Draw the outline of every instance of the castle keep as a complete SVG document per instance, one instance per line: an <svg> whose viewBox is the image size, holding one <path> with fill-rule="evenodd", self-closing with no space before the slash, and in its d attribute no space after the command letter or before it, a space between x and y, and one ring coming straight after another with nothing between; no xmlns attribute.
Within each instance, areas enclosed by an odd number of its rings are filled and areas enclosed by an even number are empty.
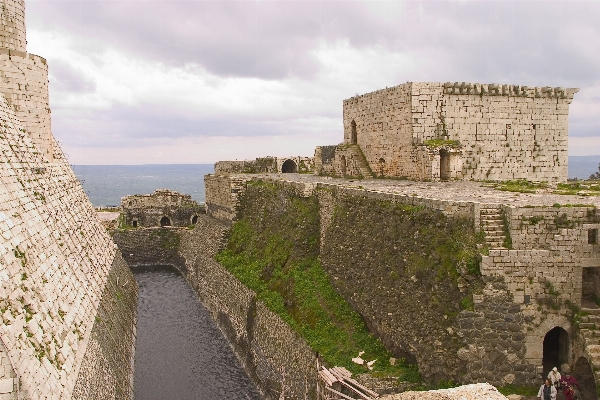
<svg viewBox="0 0 600 400"><path fill-rule="evenodd" d="M403 177L415 180L506 180L527 179L535 181L562 182L567 180L568 112L569 105L578 89L471 83L408 83L343 100L344 141L342 145L317 147L315 154L316 173L341 176L362 176Z"/></svg>
<svg viewBox="0 0 600 400"><path fill-rule="evenodd" d="M137 286L121 254L101 223L68 162L51 133L47 66L45 58L26 53L24 0L4 0L0 6L0 280L0 399L124 399L133 397L133 357L137 300Z"/></svg>

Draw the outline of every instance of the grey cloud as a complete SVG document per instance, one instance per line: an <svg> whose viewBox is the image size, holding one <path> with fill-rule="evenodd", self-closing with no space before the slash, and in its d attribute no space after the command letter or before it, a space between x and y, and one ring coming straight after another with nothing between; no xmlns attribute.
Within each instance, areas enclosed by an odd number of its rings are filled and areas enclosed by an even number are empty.
<svg viewBox="0 0 600 400"><path fill-rule="evenodd" d="M75 68L68 63L62 60L50 59L49 62L49 75L51 79L54 78L52 85L52 90L59 92L74 92L76 93L91 92L95 91L96 87L95 82L89 79L79 70Z"/></svg>
<svg viewBox="0 0 600 400"><path fill-rule="evenodd" d="M274 2L204 1L104 1L28 2L27 16L37 27L74 32L81 36L80 44L89 51L98 50L104 46L116 46L133 54L173 65L197 63L219 76L242 76L277 79L293 76L304 78L312 78L321 66L310 54L319 41L347 40L356 48L377 45L385 46L389 51L409 51L429 55L431 64L423 70L425 80L440 78L471 80L475 78L499 80L516 80L531 84L544 84L549 81L564 84L598 80L600 63L598 55L586 53L571 44L571 40L586 41L586 37L565 39L565 32L572 26L585 26L598 33L600 14L600 2L408 2L400 14L387 17L369 11L369 4L341 1Z"/></svg>
<svg viewBox="0 0 600 400"><path fill-rule="evenodd" d="M122 107L101 111L86 111L71 112L67 110L56 110L53 114L53 131L58 138L72 146L111 147L138 147L146 140L172 140L187 137L235 136L268 137L302 133L303 128L300 124L296 125L293 121L272 119L253 119L232 116L210 117L182 113L177 110L163 108L153 105Z"/></svg>

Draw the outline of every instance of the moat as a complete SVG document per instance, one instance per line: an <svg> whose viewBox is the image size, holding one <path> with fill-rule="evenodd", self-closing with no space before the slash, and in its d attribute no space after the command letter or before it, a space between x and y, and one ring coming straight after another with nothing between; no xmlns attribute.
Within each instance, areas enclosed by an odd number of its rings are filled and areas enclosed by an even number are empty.
<svg viewBox="0 0 600 400"><path fill-rule="evenodd" d="M171 266L132 267L139 289L138 316L135 367L135 399L139 400L168 399L227 399L231 398L250 399L260 399L260 395L248 378L220 331L179 272Z"/></svg>

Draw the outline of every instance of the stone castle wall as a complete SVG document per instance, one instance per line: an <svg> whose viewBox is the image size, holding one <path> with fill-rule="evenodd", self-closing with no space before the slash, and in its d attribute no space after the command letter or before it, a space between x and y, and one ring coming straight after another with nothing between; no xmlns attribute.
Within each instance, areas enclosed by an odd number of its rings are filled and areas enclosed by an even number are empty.
<svg viewBox="0 0 600 400"><path fill-rule="evenodd" d="M214 165L215 174L232 174L255 173L310 173L314 170L313 157L293 156L288 157L268 157L258 158L254 160L219 161Z"/></svg>
<svg viewBox="0 0 600 400"><path fill-rule="evenodd" d="M98 219L80 184L60 150L55 143L52 163L47 162L29 137L22 133L20 122L6 103L0 103L0 117L2 121L0 206L0 228L4 240L0 242L2 289L0 299L2 306L0 333L21 384L20 389L22 398L45 398L49 393L70 398L76 387L88 387L93 393L104 384L80 368L90 358L109 350L105 344L100 344L92 332L99 323L96 319L101 302L115 294L105 289L112 271L125 268L118 262L120 254ZM132 396L131 375L132 377L131 350L119 354L112 364L102 365L108 370L106 378L118 383L116 389L121 395L114 398L128 398ZM106 325L118 324L126 334L119 339L133 347L136 304L132 302L119 304L122 320L103 321ZM127 269L120 273L129 277L128 295L134 300L137 295L137 288ZM88 347L97 349L93 355L87 351Z"/></svg>
<svg viewBox="0 0 600 400"><path fill-rule="evenodd" d="M530 87L513 85L479 84L408 83L344 100L344 143L351 144L355 137L373 171L383 170L385 176L402 176L419 180L459 179L496 180L526 179L540 181L565 181L567 177L568 108L577 89Z"/></svg>
<svg viewBox="0 0 600 400"><path fill-rule="evenodd" d="M600 268L600 247L596 230L600 228L595 206L581 205L520 206L434 199L419 196L348 187L324 180L317 183L288 182L276 177L208 177L207 182L218 179L224 193L227 179L235 180L237 202L228 214L219 212L218 197L213 197L212 216L228 221L235 220L235 210L242 212L240 199L244 194L244 183L252 186L252 178L271 181L279 185L294 185L296 192L318 196L320 219L320 260L336 288L363 317L369 327L397 356L418 361L420 373L427 379L451 379L461 382L487 381L499 385L532 385L541 380L544 337L556 326L565 330L570 344L567 363L581 363L580 357L592 361L575 321L585 295L583 274L597 276ZM447 259L444 249L454 249L449 254L459 254L461 245L477 238L480 230L485 229L485 211L497 208L503 216L505 233L513 244L508 248L486 250L480 242L481 258L479 264L467 260L453 265L457 272L435 272ZM403 212L415 213L410 224L401 218ZM481 275L468 273L479 270Z"/></svg>
<svg viewBox="0 0 600 400"><path fill-rule="evenodd" d="M102 225L63 153L51 135L47 67L44 58L25 53L24 1L6 0L0 6L0 76L0 236L0 338L11 367L1 358L5 373L0 382L3 398L38 399L46 398L127 399L133 397L133 352L137 303L137 287L116 246Z"/></svg>

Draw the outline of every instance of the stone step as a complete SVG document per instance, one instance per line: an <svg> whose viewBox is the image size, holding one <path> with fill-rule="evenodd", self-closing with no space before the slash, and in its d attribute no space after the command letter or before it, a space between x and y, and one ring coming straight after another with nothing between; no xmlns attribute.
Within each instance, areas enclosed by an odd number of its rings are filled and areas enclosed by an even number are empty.
<svg viewBox="0 0 600 400"><path fill-rule="evenodd" d="M592 322L583 322L579 324L580 329L591 329L595 330L596 328L596 324Z"/></svg>
<svg viewBox="0 0 600 400"><path fill-rule="evenodd" d="M582 308L581 311L591 316L594 315L594 316L599 315L600 315L600 308Z"/></svg>
<svg viewBox="0 0 600 400"><path fill-rule="evenodd" d="M486 236L485 234L486 239L490 239L503 240L505 236L503 232L499 231L493 231L489 232L486 232Z"/></svg>
<svg viewBox="0 0 600 400"><path fill-rule="evenodd" d="M598 345L590 345L586 346L586 349L589 354L594 358L596 357L600 357L600 344Z"/></svg>
<svg viewBox="0 0 600 400"><path fill-rule="evenodd" d="M499 208L481 208L480 210L480 214L499 214L501 213L501 209Z"/></svg>
<svg viewBox="0 0 600 400"><path fill-rule="evenodd" d="M504 228L503 224L499 224L495 222L487 221L482 221L481 226L486 230L496 228L500 229Z"/></svg>

